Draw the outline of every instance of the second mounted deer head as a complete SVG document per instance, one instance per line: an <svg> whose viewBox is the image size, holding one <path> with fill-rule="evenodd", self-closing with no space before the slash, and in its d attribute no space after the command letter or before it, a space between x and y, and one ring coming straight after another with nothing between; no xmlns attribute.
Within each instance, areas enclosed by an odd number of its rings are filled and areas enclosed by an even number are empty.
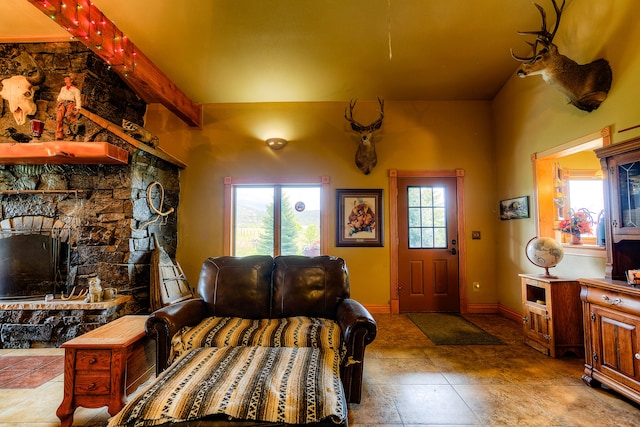
<svg viewBox="0 0 640 427"><path fill-rule="evenodd" d="M384 116L384 100L378 97L377 99L380 107L380 117L375 121L367 125L363 125L353 119L353 110L358 100L351 100L348 109L345 108L345 117L350 123L352 129L360 135L360 139L355 157L355 162L358 168L366 175L370 173L377 163L377 156L374 143L372 139L373 132L381 128Z"/></svg>
<svg viewBox="0 0 640 427"><path fill-rule="evenodd" d="M518 76L523 78L530 75L541 75L545 82L559 90L568 98L569 103L584 111L590 112L597 108L606 98L610 89L612 80L612 72L608 62L602 58L587 64L579 64L558 52L557 46L552 42L558 29L561 16L566 0L558 7L556 0L551 0L555 11L556 19L553 31L548 30L546 18L546 12L539 4L535 3L541 15L542 21L542 29L538 31L517 32L523 35L536 35L534 43L527 43L533 47L533 56L525 57L520 57L511 52L512 57L522 63L517 72Z"/></svg>

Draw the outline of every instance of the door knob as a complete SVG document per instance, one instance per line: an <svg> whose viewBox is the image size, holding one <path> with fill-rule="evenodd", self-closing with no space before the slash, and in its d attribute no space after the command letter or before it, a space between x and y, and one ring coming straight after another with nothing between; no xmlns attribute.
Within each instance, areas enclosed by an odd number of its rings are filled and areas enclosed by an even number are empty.
<svg viewBox="0 0 640 427"><path fill-rule="evenodd" d="M454 248L453 247L450 251L453 255L457 254L457 250Z"/></svg>

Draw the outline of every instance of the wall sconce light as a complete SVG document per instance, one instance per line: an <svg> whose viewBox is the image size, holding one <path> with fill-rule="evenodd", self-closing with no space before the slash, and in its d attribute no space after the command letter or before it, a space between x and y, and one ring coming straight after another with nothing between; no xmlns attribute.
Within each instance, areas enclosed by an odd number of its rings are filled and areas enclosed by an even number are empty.
<svg viewBox="0 0 640 427"><path fill-rule="evenodd" d="M266 142L267 146L273 150L279 150L283 148L287 145L288 141L286 139L280 138L270 138L266 140Z"/></svg>

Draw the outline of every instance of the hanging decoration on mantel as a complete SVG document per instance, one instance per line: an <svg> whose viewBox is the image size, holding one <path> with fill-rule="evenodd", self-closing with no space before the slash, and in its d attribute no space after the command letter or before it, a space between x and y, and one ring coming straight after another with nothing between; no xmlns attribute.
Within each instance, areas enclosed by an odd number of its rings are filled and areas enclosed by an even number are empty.
<svg viewBox="0 0 640 427"><path fill-rule="evenodd" d="M202 127L202 106L194 102L179 88L142 52L130 41L126 35L89 0L27 0L72 35L76 39L90 49L110 66L116 73L122 77L141 99L148 103L160 102L190 126Z"/></svg>
<svg viewBox="0 0 640 427"><path fill-rule="evenodd" d="M137 124L123 118L122 125L122 130L129 135L137 140L146 144L154 148L158 146L159 142L159 138L151 132L143 127Z"/></svg>
<svg viewBox="0 0 640 427"><path fill-rule="evenodd" d="M88 0L30 0L30 2L47 14L52 20L56 21L67 31L80 41L91 41L93 50L110 66L121 71L125 78L135 67L136 48L111 20L107 19L103 13Z"/></svg>
<svg viewBox="0 0 640 427"><path fill-rule="evenodd" d="M557 46L552 42L558 29L562 12L565 5L565 0L559 8L555 0L551 0L555 11L556 19L555 25L551 33L547 27L546 12L539 4L534 3L541 15L542 21L542 28L538 31L518 31L519 35L536 35L535 43L527 43L533 47L533 56L525 57L520 57L511 52L512 57L522 63L516 74L522 78L532 75L541 75L545 82L562 92L568 99L569 103L584 111L590 112L596 109L606 98L610 89L612 80L612 73L609 63L604 59L599 59L587 64L578 64L569 58L559 53Z"/></svg>
<svg viewBox="0 0 640 427"><path fill-rule="evenodd" d="M141 224L139 228L131 226L132 230L137 232L142 231L146 228L152 224L157 222L161 219L164 219L166 224L166 217L175 211L173 207L163 212L162 210L164 202L164 196L165 192L164 188L161 183L156 181L150 184L147 189L147 204L151 211L155 213L155 216ZM153 189L157 186L159 187L160 195L159 203L157 209L153 202Z"/></svg>

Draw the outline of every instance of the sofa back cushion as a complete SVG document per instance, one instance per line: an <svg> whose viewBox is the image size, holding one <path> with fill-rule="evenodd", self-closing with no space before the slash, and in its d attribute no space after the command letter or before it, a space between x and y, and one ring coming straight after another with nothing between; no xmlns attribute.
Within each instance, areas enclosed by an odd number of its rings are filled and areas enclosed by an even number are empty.
<svg viewBox="0 0 640 427"><path fill-rule="evenodd" d="M350 296L349 279L345 261L340 258L328 256L309 257L297 256L278 256L274 259L273 284L273 296L271 312L271 318L277 318L299 316L321 317L331 319L336 319L337 309L339 302Z"/></svg>
<svg viewBox="0 0 640 427"><path fill-rule="evenodd" d="M210 316L229 317L240 317L252 319L270 318L271 286L273 263L272 256L254 255L256 256L238 257L225 256L206 259L203 264L198 284L198 293L206 301Z"/></svg>

